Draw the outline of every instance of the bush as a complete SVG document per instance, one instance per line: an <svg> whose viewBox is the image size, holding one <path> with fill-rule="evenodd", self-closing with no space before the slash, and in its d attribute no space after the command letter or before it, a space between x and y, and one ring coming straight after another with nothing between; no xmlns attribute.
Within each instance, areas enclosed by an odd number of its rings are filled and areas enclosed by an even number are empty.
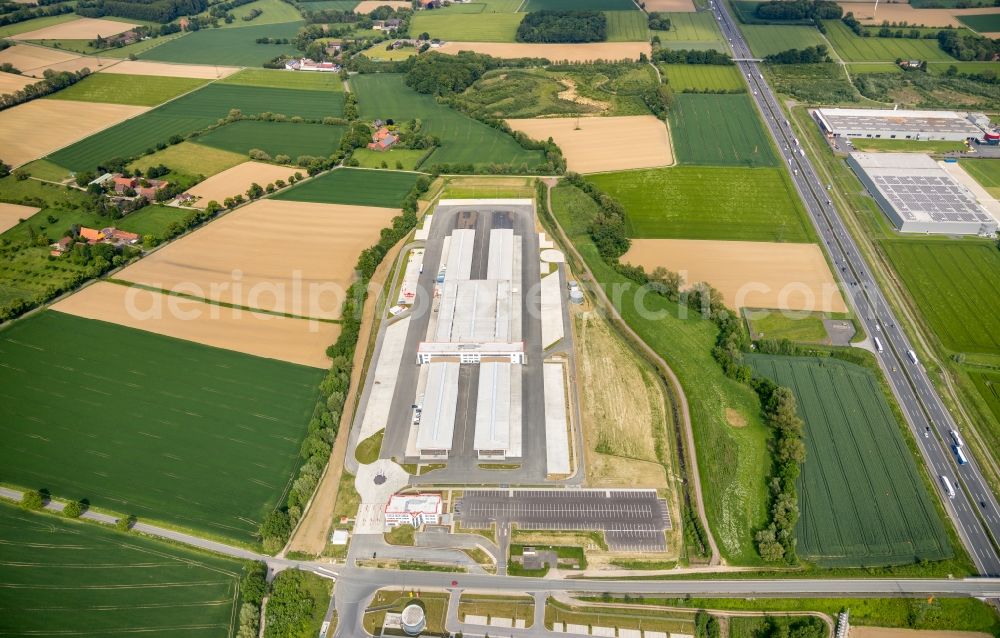
<svg viewBox="0 0 1000 638"><path fill-rule="evenodd" d="M40 491L36 490L29 490L24 492L20 501L20 507L27 510L40 510L44 507L46 499Z"/></svg>
<svg viewBox="0 0 1000 638"><path fill-rule="evenodd" d="M87 510L87 504L82 501L69 501L64 507L62 513L68 518L78 518Z"/></svg>
<svg viewBox="0 0 1000 638"><path fill-rule="evenodd" d="M137 522L137 517L134 515L128 515L118 518L115 524L116 529L123 532L128 532L134 527Z"/></svg>

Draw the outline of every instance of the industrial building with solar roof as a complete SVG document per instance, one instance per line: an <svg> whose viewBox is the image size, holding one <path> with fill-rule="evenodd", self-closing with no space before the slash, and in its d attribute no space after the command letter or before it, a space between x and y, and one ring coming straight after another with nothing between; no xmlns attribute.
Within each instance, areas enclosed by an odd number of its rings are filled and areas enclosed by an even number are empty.
<svg viewBox="0 0 1000 638"><path fill-rule="evenodd" d="M984 132L979 126L962 114L950 111L934 111L879 109L821 108L814 111L815 117L826 134L837 137L885 139L964 141L970 138L980 138Z"/></svg>
<svg viewBox="0 0 1000 638"><path fill-rule="evenodd" d="M900 232L960 235L991 235L997 232L998 223L978 201L971 191L958 182L927 155L903 153L851 153L847 162Z"/></svg>

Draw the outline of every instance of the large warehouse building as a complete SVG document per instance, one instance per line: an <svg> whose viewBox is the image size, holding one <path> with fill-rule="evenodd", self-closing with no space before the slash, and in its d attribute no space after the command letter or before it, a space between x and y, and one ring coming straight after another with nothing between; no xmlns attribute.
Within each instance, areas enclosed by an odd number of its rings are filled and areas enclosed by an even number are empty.
<svg viewBox="0 0 1000 638"><path fill-rule="evenodd" d="M983 134L983 130L963 115L952 111L934 111L875 109L822 108L814 110L814 115L826 134L837 137L894 139L963 141L972 138L980 138Z"/></svg>
<svg viewBox="0 0 1000 638"><path fill-rule="evenodd" d="M900 232L966 235L989 235L997 232L998 223L967 188L958 182L927 155L904 153L851 153L847 162Z"/></svg>

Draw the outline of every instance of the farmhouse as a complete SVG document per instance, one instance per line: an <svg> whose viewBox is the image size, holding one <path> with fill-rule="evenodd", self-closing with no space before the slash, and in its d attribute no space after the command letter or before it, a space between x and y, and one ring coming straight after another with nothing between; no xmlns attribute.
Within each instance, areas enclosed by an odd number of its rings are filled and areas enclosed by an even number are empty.
<svg viewBox="0 0 1000 638"><path fill-rule="evenodd" d="M285 70L300 71L325 72L331 72L336 73L340 71L341 67L335 63L331 62L319 62L306 58L288 60L285 65Z"/></svg>
<svg viewBox="0 0 1000 638"><path fill-rule="evenodd" d="M140 237L138 234L118 229L114 227L107 227L100 230L86 227L80 227L78 235L80 240L85 241L89 244L107 243L117 245L134 245L139 241ZM61 245L63 240L56 243ZM53 244L54 249L57 244Z"/></svg>
<svg viewBox="0 0 1000 638"><path fill-rule="evenodd" d="M998 223L979 202L971 191L957 181L928 155L907 153L855 153L849 154L848 163L868 190L900 232L912 232L933 234L990 235L997 233Z"/></svg>
<svg viewBox="0 0 1000 638"><path fill-rule="evenodd" d="M367 145L368 148L372 150L382 151L387 150L395 144L398 140L398 136L392 132L387 127L382 126L372 135L372 142Z"/></svg>
<svg viewBox="0 0 1000 638"><path fill-rule="evenodd" d="M409 525L416 528L426 524L439 524L443 508L440 494L396 495L391 497L385 508L385 523L392 528L401 525Z"/></svg>
<svg viewBox="0 0 1000 638"><path fill-rule="evenodd" d="M395 18L383 20L375 20L372 25L372 29L382 31L393 31L399 28L401 21Z"/></svg>
<svg viewBox="0 0 1000 638"><path fill-rule="evenodd" d="M51 250L50 254L54 256L58 256L63 254L71 248L73 243L73 239L67 236L50 245Z"/></svg>
<svg viewBox="0 0 1000 638"><path fill-rule="evenodd" d="M822 108L814 110L814 115L822 129L828 136L839 137L961 141L980 137L984 131L967 117L953 111L938 111L875 109Z"/></svg>

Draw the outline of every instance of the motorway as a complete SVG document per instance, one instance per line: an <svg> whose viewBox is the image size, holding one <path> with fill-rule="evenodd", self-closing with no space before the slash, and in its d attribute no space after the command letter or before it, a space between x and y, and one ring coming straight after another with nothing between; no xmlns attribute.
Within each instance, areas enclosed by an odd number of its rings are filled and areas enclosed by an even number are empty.
<svg viewBox="0 0 1000 638"><path fill-rule="evenodd" d="M849 297L869 336L876 336L884 348L876 356L906 417L930 474L967 550L981 575L1000 576L1000 559L994 543L1000 536L1000 506L984 479L975 459L970 456L968 464L959 466L952 452L950 431L959 429L942 402L922 365L911 361L907 353L914 350L844 223L810 161L805 155L773 93L764 79L748 45L725 4L717 1L712 3L719 25L731 46L737 63L748 83L754 100L790 172L791 176ZM956 485L955 496L950 499L944 490L942 475Z"/></svg>

